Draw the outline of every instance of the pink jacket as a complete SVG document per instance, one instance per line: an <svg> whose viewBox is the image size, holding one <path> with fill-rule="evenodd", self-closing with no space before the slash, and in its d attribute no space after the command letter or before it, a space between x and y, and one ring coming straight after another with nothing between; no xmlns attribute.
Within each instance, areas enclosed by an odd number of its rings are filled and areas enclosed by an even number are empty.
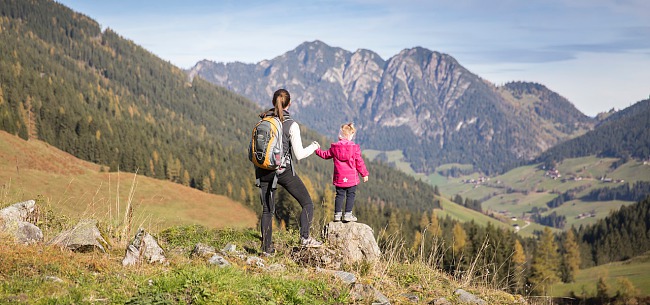
<svg viewBox="0 0 650 305"><path fill-rule="evenodd" d="M334 165L333 184L338 187L351 187L360 183L359 174L363 177L368 176L369 173L361 156L360 146L351 141L343 139L331 145L330 149L326 150L317 149L315 152L318 156L324 159L329 159L333 158Z"/></svg>

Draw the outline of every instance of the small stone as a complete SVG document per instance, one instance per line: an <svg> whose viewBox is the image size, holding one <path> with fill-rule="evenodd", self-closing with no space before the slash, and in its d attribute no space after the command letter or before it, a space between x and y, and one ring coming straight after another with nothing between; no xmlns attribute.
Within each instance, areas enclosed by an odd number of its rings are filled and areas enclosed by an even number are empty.
<svg viewBox="0 0 650 305"><path fill-rule="evenodd" d="M231 265L225 258L217 254L213 255L208 261L210 264L217 265L222 268L227 267Z"/></svg>

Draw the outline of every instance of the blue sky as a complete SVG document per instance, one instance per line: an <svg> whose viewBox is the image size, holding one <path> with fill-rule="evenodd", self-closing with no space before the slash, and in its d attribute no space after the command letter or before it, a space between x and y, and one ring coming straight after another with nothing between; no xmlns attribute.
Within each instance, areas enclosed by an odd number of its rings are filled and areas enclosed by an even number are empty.
<svg viewBox="0 0 650 305"><path fill-rule="evenodd" d="M182 68L189 68L202 59L224 62L238 61L254 63L281 55L306 41L320 40L332 46L348 50L369 49L388 59L405 49L419 46L451 55L472 72L497 85L510 81L528 81L540 83L570 100L583 113L592 116L612 108L622 109L650 96L650 0L437 0L433 1L419 0L314 0L251 1L241 0L204 1L194 0L117 0L109 1L87 0L57 0L63 4L98 21L104 29L108 27L164 59Z"/></svg>

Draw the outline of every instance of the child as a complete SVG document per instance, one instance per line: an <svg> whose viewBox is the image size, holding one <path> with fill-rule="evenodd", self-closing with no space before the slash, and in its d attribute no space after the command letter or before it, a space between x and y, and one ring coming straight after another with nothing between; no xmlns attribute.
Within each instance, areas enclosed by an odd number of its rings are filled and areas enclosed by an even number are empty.
<svg viewBox="0 0 650 305"><path fill-rule="evenodd" d="M367 182L369 173L361 156L360 146L354 143L352 140L356 132L353 122L341 126L338 137L339 141L331 145L330 149L325 151L318 148L315 152L318 156L324 159L329 159L333 158L334 166L333 183L336 189L334 221L353 222L358 220L352 213L354 203L356 188L360 181L358 174L361 174L364 182ZM342 215L344 196L346 200L345 214Z"/></svg>

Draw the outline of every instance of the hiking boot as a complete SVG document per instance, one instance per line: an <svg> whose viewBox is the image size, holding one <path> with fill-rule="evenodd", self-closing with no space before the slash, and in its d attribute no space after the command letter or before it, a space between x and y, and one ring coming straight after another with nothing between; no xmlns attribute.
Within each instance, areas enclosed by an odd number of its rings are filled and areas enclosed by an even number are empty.
<svg viewBox="0 0 650 305"><path fill-rule="evenodd" d="M345 213L342 218L342 221L345 222L355 222L357 221L357 217L355 216L350 212L351 213Z"/></svg>
<svg viewBox="0 0 650 305"><path fill-rule="evenodd" d="M319 241L311 237L307 238L301 238L301 246L305 248L317 248L322 246L322 242Z"/></svg>
<svg viewBox="0 0 650 305"><path fill-rule="evenodd" d="M336 212L334 215L334 222L340 222L342 218L342 212Z"/></svg>
<svg viewBox="0 0 650 305"><path fill-rule="evenodd" d="M270 256L274 256L276 252L275 248L273 244L272 244L267 248L262 250L262 255L269 257Z"/></svg>

